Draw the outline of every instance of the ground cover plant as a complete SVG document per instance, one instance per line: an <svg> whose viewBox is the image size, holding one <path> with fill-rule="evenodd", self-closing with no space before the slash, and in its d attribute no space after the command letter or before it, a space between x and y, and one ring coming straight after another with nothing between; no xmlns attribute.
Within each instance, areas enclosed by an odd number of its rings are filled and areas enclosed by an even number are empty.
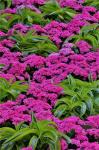
<svg viewBox="0 0 99 150"><path fill-rule="evenodd" d="M0 0L0 150L73 150L99 150L99 4L98 0L24 0Z"/></svg>

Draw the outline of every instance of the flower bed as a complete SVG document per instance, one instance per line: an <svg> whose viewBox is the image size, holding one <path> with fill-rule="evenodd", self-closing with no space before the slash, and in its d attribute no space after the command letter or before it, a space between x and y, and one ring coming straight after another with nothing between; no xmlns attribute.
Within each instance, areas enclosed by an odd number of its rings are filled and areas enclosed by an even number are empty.
<svg viewBox="0 0 99 150"><path fill-rule="evenodd" d="M0 15L0 150L55 150L69 150L73 149L78 150L99 150L99 4L98 0L93 1L87 0L61 0L57 1L43 0L0 0Z"/></svg>

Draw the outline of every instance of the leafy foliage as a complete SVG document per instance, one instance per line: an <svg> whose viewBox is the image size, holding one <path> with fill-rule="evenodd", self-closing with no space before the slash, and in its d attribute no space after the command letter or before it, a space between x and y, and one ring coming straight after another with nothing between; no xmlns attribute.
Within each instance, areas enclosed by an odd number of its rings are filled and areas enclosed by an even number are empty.
<svg viewBox="0 0 99 150"><path fill-rule="evenodd" d="M98 10L99 8L99 1L97 0L92 1L94 0L85 0L85 1L84 5L93 6L97 8Z"/></svg>
<svg viewBox="0 0 99 150"><path fill-rule="evenodd" d="M0 78L0 102L3 101L5 101L7 99L16 99L18 95L22 92L26 92L28 88L28 85L23 81L17 81L13 83L12 83L8 81L4 78Z"/></svg>
<svg viewBox="0 0 99 150"><path fill-rule="evenodd" d="M0 14L0 30L7 32L9 28L9 24L7 18L8 17L12 15L9 14Z"/></svg>
<svg viewBox="0 0 99 150"><path fill-rule="evenodd" d="M76 79L71 76L69 76L67 80L65 80L60 84L64 89L64 94L65 94L63 98L60 98L56 104L55 108L54 109L54 115L60 118L63 118L72 115L76 115L82 117L86 117L87 115L98 114L99 112L99 81L88 82L79 80L80 79Z"/></svg>
<svg viewBox="0 0 99 150"><path fill-rule="evenodd" d="M93 50L96 50L99 46L99 27L98 29L99 25L99 24L93 24L86 26L82 27L82 29L81 29L79 34L77 35L75 35L67 39L66 41L71 40L75 43L76 42L80 40L84 40L88 42L93 46Z"/></svg>
<svg viewBox="0 0 99 150"><path fill-rule="evenodd" d="M56 0L52 0L46 3L44 4L46 5L41 6L40 9L41 9L43 13L45 18L48 18L60 21L64 21L65 22L69 20L75 16L76 13L77 12L72 9L65 7L67 8L61 8L59 4Z"/></svg>
<svg viewBox="0 0 99 150"><path fill-rule="evenodd" d="M37 24L44 25L50 21L46 19L46 21L44 18L42 13L38 13L30 9L25 7L26 8L19 9L17 12L17 16L19 16L19 20L17 21L21 22L25 24L30 24L28 25L32 24L30 25L34 24Z"/></svg>
<svg viewBox="0 0 99 150"><path fill-rule="evenodd" d="M12 0L0 0L0 9L4 9L10 7L12 3Z"/></svg>
<svg viewBox="0 0 99 150"><path fill-rule="evenodd" d="M25 34L24 34L17 32L13 35L12 39L16 41L16 43L15 48L20 51L21 51L26 54L32 53L44 55L45 56L51 53L52 52L56 52L57 50L57 48L51 40L46 36L42 36L36 35L35 31L29 31Z"/></svg>
<svg viewBox="0 0 99 150"><path fill-rule="evenodd" d="M0 128L0 138L1 150L6 150L9 146L9 150L13 150L14 149L18 150L25 146L32 146L33 150L46 150L44 149L49 148L51 150L60 150L60 139L63 138L70 143L71 142L69 138L69 137L64 134L58 132L56 126L54 122L45 120L39 121L38 122L34 116L32 118L32 123L31 121L30 125L25 125L27 124L22 123L16 126L15 129L14 129L10 127L4 127Z"/></svg>
<svg viewBox="0 0 99 150"><path fill-rule="evenodd" d="M25 8L20 8L18 9L16 14L12 14L8 13L2 14L0 16L0 29L7 31L8 31L8 29L12 27L14 24L19 23L25 24L28 25L37 24L44 25L49 22L49 19L44 19L43 14L39 13L35 13L37 12L31 10L31 9L24 7Z"/></svg>

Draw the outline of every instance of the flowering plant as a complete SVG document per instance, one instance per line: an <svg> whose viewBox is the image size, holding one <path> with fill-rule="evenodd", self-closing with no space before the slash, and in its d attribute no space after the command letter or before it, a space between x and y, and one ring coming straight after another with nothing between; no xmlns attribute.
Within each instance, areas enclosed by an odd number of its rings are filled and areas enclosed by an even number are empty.
<svg viewBox="0 0 99 150"><path fill-rule="evenodd" d="M25 146L29 146L32 147L33 150L39 149L43 150L47 148L49 148L55 150L60 150L60 138L63 138L69 142L71 142L70 141L69 137L64 134L60 133L57 131L55 123L51 121L46 120L38 121L37 121L35 117L32 117L32 122L28 125L27 125L23 123L19 124L20 125L15 126L15 129L10 127L4 127L0 128L0 144L1 150L7 150L5 149L9 147L9 149L13 150L14 149L20 149Z"/></svg>
<svg viewBox="0 0 99 150"><path fill-rule="evenodd" d="M78 150L99 150L99 75L99 4L98 0L24 0L0 0L0 150L43 150L69 150L73 149ZM34 114L31 120L31 113Z"/></svg>

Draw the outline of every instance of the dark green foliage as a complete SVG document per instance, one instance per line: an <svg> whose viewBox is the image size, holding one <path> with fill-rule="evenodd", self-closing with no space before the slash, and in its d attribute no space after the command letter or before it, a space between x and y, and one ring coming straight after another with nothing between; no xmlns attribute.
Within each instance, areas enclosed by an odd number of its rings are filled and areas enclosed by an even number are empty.
<svg viewBox="0 0 99 150"><path fill-rule="evenodd" d="M49 1L44 5L39 8L42 10L42 11L45 18L48 18L54 20L62 21L67 22L68 21L75 16L76 13L77 12L72 9L65 7L66 8L61 8L59 4L56 0L51 0Z"/></svg>
<svg viewBox="0 0 99 150"><path fill-rule="evenodd" d="M22 123L15 127L15 129L10 127L4 127L0 128L0 144L1 142L0 148L1 148L0 150L6 150L9 146L9 150L14 150L12 149L19 150L23 147L28 146L32 146L33 150L46 150L46 148L49 148L51 150L61 150L60 141L61 138L63 138L68 142L70 143L71 142L69 138L69 137L64 134L58 132L56 126L54 122L45 120L39 121L38 122L34 116L33 115L32 121L33 122L29 124L31 125L27 125L23 123Z"/></svg>
<svg viewBox="0 0 99 150"><path fill-rule="evenodd" d="M12 2L12 0L0 0L0 10L2 10L11 6Z"/></svg>
<svg viewBox="0 0 99 150"><path fill-rule="evenodd" d="M84 5L91 6L93 6L97 8L98 10L99 8L99 1L97 0L85 0L85 1Z"/></svg>
<svg viewBox="0 0 99 150"><path fill-rule="evenodd" d="M3 78L0 78L0 102L2 102L3 100L3 103L6 99L10 99L8 100L12 99L13 100L14 99L15 100L20 93L25 92L26 92L28 88L28 84L26 82L22 81L10 82Z"/></svg>
<svg viewBox="0 0 99 150"><path fill-rule="evenodd" d="M45 20L43 16L43 14L39 13L37 13L28 8L24 7L24 8L21 9L21 8L17 10L17 13L16 14L12 14L8 13L0 14L0 29L5 30L3 31L7 31L15 24L20 23L28 25L37 24L44 25L48 23L49 23L49 19L47 19Z"/></svg>
<svg viewBox="0 0 99 150"><path fill-rule="evenodd" d="M77 35L75 35L65 40L68 41L73 40L71 41L75 43L81 40L85 40L86 41L93 46L93 50L97 50L98 47L99 49L99 24L93 24L86 26L82 27L82 29L81 29L79 34Z"/></svg>
<svg viewBox="0 0 99 150"><path fill-rule="evenodd" d="M26 54L32 53L39 54L45 56L46 56L52 52L56 52L58 49L50 39L46 36L40 36L35 33L35 31L31 31L27 32L26 34L24 34L17 32L13 35L12 39L16 41L15 47L14 48Z"/></svg>
<svg viewBox="0 0 99 150"><path fill-rule="evenodd" d="M45 20L42 13L37 13L32 10L28 8L22 8L24 9L19 9L17 13L17 16L19 16L19 20L18 21L23 23L26 24L30 25L35 24L45 25L45 24L49 22L49 20L47 19Z"/></svg>
<svg viewBox="0 0 99 150"><path fill-rule="evenodd" d="M89 115L98 114L99 112L99 81L88 82L79 80L80 79L75 79L71 76L69 76L68 79L63 81L60 85L64 90L64 97L58 100L54 109L54 115L60 118L69 117L67 116L76 115L82 117L80 118L87 117Z"/></svg>

